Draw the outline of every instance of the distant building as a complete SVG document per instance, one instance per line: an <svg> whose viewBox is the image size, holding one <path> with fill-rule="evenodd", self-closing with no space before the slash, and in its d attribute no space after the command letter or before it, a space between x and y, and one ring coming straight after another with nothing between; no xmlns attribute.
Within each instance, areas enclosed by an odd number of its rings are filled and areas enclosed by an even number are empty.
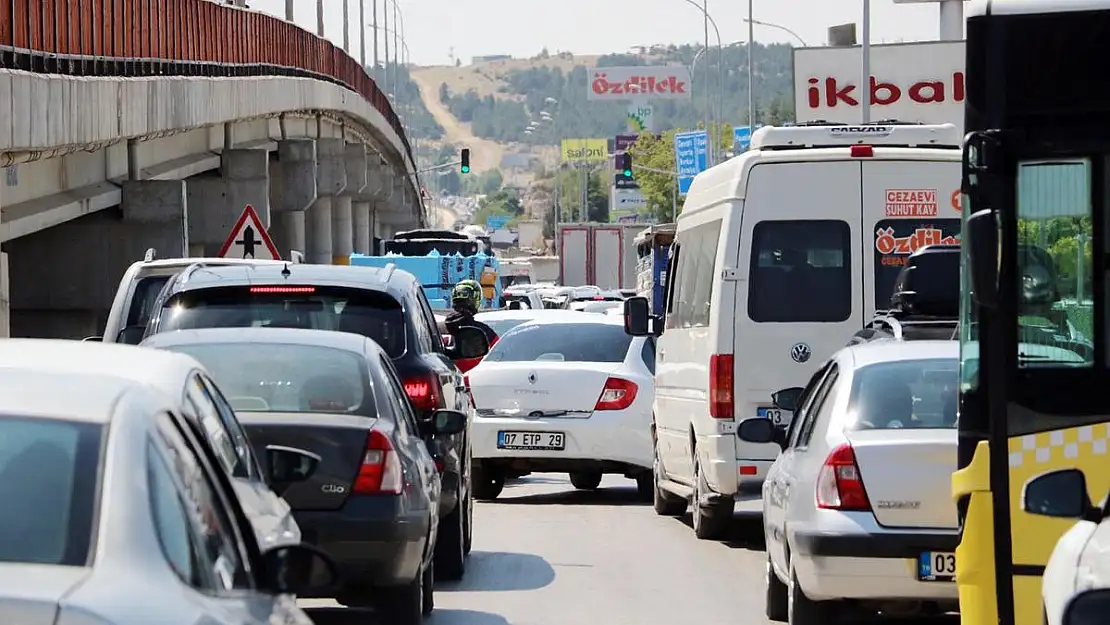
<svg viewBox="0 0 1110 625"><path fill-rule="evenodd" d="M472 57L471 64L485 63L489 62L507 60L512 60L512 55L502 55L488 55Z"/></svg>

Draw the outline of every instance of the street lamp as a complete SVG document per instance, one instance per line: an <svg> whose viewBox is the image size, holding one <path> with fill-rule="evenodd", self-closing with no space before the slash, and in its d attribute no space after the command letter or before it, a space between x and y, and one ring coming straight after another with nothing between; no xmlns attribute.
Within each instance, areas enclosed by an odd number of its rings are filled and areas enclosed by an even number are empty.
<svg viewBox="0 0 1110 625"><path fill-rule="evenodd" d="M747 18L742 19L745 23L749 23L760 26L776 29L784 32L790 35L800 43L802 47L808 47L807 42L799 36L796 32L785 26L779 24Z"/></svg>
<svg viewBox="0 0 1110 625"><path fill-rule="evenodd" d="M693 6L703 13L706 24L704 46L703 50L707 50L709 46L708 26L712 25L717 40L718 54L718 113L723 107L721 100L723 88L722 68L723 64L722 60L723 48L719 29L714 19L707 12L707 0L703 0L701 5L694 0L682 0ZM713 121L709 95L709 62L707 56L705 73L706 93L705 97L706 113L705 123L707 134L707 153L708 165L712 165L713 147L714 143L712 127ZM691 66L691 73L698 57L696 56Z"/></svg>

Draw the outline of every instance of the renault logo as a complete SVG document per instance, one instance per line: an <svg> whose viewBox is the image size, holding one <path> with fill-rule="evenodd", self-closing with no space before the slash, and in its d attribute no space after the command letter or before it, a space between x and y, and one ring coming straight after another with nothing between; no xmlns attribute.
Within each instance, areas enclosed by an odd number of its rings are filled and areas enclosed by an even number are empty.
<svg viewBox="0 0 1110 625"><path fill-rule="evenodd" d="M805 363L811 358L811 347L804 343L796 343L791 349L790 353L792 360L798 363Z"/></svg>
<svg viewBox="0 0 1110 625"><path fill-rule="evenodd" d="M535 385L533 384L535 384L537 380L537 376L535 372L530 372L527 379L528 379L529 384Z"/></svg>
<svg viewBox="0 0 1110 625"><path fill-rule="evenodd" d="M342 485L334 484L326 484L321 487L322 492L329 494L342 494L346 493L346 487Z"/></svg>

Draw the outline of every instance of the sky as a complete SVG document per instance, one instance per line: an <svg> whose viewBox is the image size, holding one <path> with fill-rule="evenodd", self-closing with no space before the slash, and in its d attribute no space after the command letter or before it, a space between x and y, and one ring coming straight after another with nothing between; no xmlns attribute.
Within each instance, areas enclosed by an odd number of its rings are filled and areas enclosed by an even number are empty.
<svg viewBox="0 0 1110 625"><path fill-rule="evenodd" d="M545 47L552 53L565 50L579 55L624 52L638 45L696 43L704 40L702 10L691 0L363 0L368 23L376 1L380 16L388 5L390 29L394 28L393 1L399 11L411 62L420 65L449 65L451 52L465 64L478 55L505 54L524 58L536 55ZM802 41L779 29L756 25L754 34L756 42L816 46L825 45L829 26L862 20L862 0L752 0L754 19L793 30ZM897 4L892 0L871 0L871 43L930 40L938 38L938 4ZM708 12L718 26L723 44L747 40L747 4L741 0L706 0ZM325 0L325 35L338 45L342 45L342 0ZM315 0L294 0L294 21L310 30L316 29ZM358 25L359 0L349 1L350 50L355 59L361 55ZM284 18L285 0L247 0L250 7ZM373 59L372 31L367 27L367 63ZM710 28L711 44L717 39ZM383 51L379 40L379 59Z"/></svg>

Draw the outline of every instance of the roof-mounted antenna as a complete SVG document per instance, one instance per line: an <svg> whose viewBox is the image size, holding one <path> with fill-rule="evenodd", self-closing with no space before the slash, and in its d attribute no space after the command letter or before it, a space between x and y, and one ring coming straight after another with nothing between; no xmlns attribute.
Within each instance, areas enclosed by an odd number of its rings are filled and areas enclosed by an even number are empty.
<svg viewBox="0 0 1110 625"><path fill-rule="evenodd" d="M286 262L281 273L281 274L284 278L288 278L291 274L291 273L288 262Z"/></svg>

